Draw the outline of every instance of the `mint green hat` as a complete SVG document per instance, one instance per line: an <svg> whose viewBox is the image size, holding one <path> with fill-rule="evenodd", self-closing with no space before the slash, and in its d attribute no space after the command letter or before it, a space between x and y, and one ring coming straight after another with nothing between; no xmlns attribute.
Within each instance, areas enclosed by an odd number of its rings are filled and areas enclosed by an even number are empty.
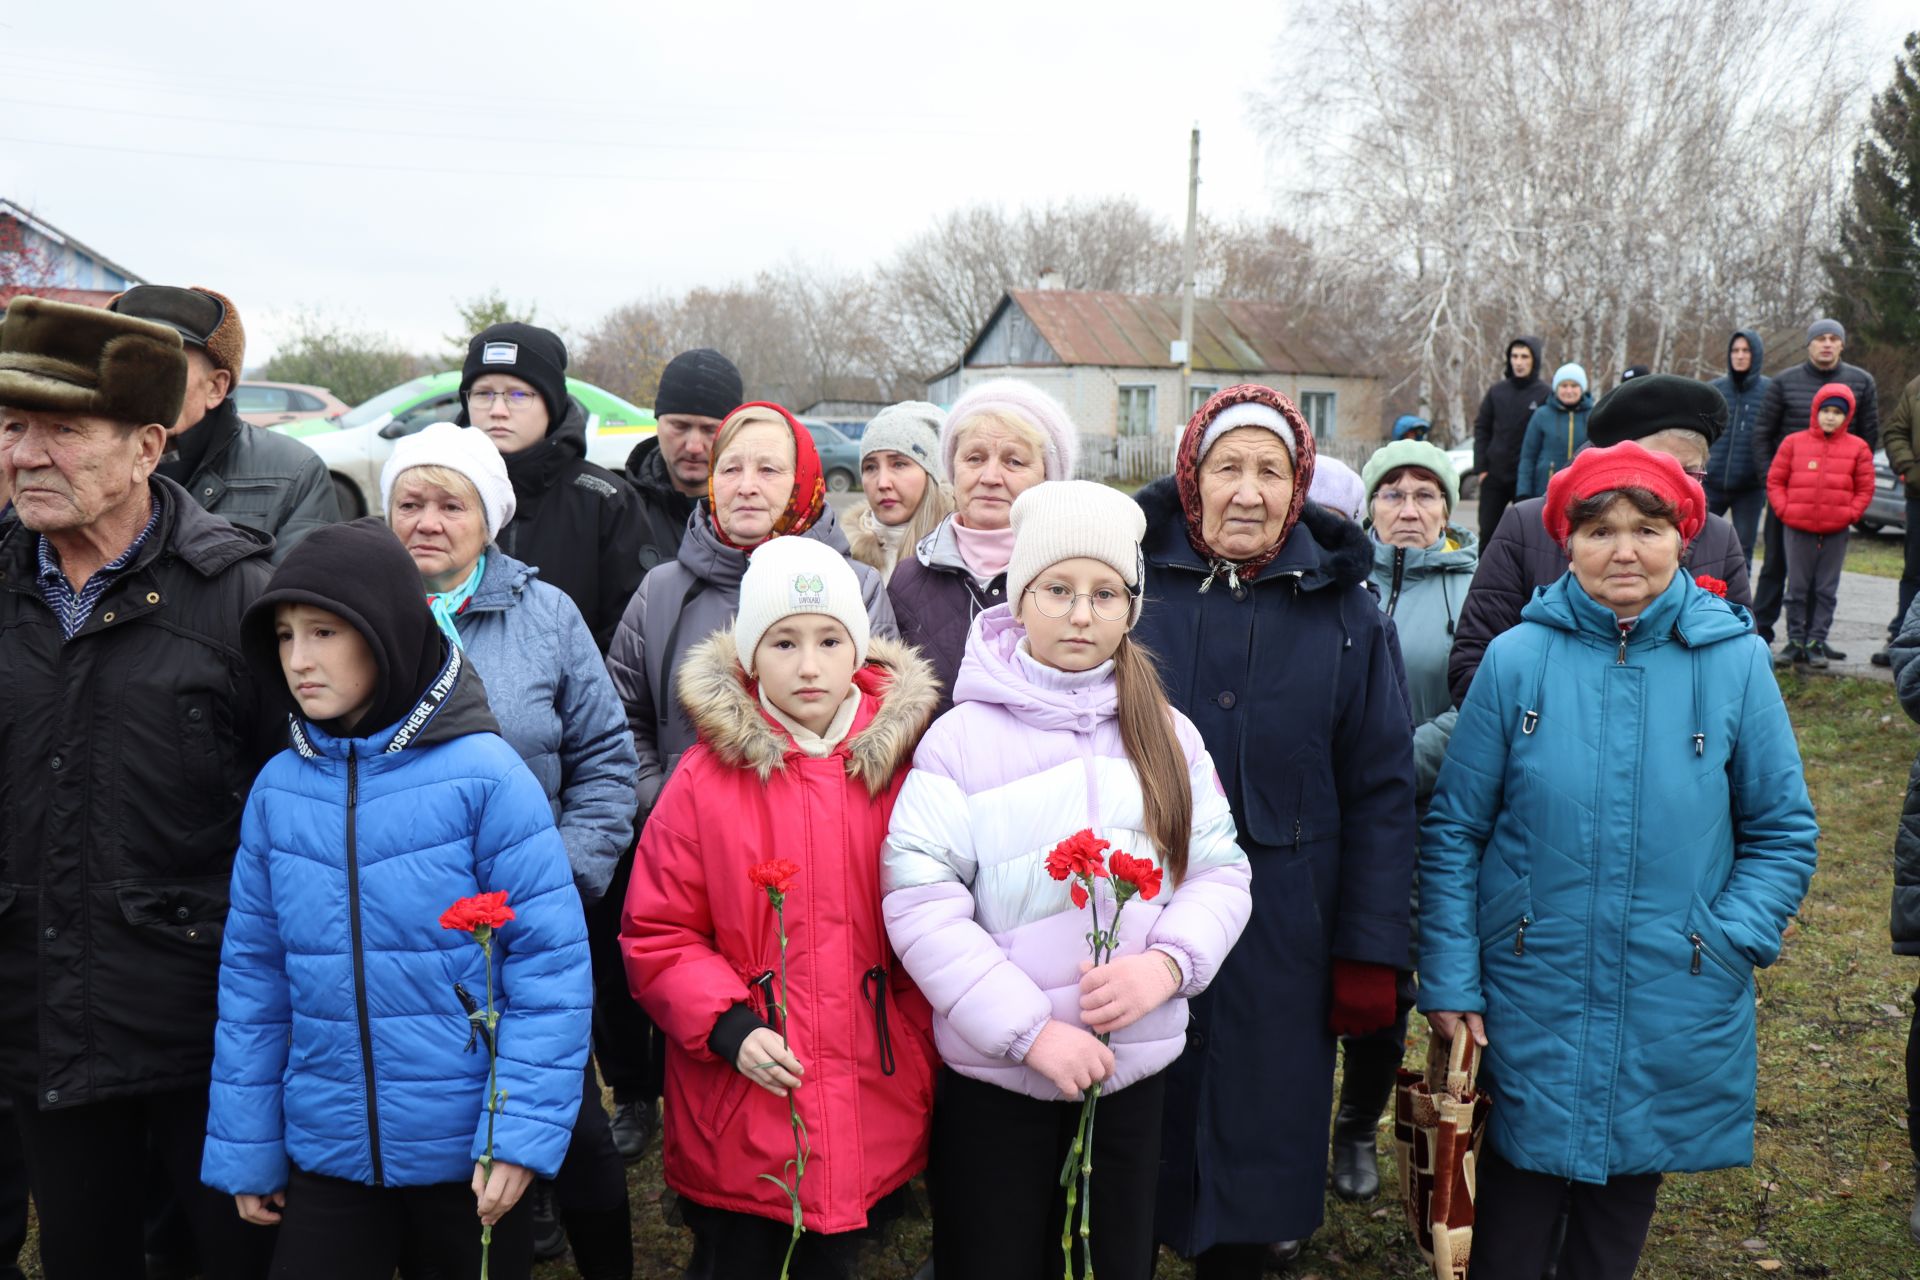
<svg viewBox="0 0 1920 1280"><path fill-rule="evenodd" d="M1416 467L1432 473L1445 492L1449 516L1459 503L1459 478L1447 453L1434 444L1418 440L1402 439L1393 442L1376 451L1363 466L1361 474L1368 504L1384 477L1403 467Z"/></svg>

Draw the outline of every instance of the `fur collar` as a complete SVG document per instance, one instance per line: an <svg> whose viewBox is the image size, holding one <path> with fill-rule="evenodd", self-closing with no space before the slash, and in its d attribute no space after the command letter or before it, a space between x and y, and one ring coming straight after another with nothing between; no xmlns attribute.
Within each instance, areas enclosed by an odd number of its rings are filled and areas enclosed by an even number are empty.
<svg viewBox="0 0 1920 1280"><path fill-rule="evenodd" d="M764 783L796 750L789 735L766 715L739 663L732 629L716 633L688 652L677 679L679 699L702 741L724 766L755 770ZM870 795L878 796L908 763L939 701L939 686L931 667L912 646L875 636L870 642L868 663L854 678L861 690L879 701L870 719L837 747L835 754L845 758L847 774L865 785Z"/></svg>

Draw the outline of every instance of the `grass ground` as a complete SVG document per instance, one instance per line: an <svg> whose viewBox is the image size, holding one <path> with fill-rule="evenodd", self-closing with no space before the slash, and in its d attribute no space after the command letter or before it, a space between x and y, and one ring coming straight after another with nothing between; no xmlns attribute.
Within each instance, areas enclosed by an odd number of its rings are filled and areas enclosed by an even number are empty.
<svg viewBox="0 0 1920 1280"><path fill-rule="evenodd" d="M1845 561L1846 570L1897 579L1902 576L1904 559L1904 534L1864 534L1855 529L1850 538Z"/></svg>

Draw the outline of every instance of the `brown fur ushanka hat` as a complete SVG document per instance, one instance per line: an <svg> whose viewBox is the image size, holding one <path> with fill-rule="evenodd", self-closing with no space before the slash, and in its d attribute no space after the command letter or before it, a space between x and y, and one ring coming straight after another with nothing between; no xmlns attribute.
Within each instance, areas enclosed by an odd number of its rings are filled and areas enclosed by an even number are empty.
<svg viewBox="0 0 1920 1280"><path fill-rule="evenodd" d="M20 295L9 302L0 333L0 405L26 410L98 416L133 425L157 423L170 427L179 416L188 369L179 334L167 326L95 308Z"/></svg>

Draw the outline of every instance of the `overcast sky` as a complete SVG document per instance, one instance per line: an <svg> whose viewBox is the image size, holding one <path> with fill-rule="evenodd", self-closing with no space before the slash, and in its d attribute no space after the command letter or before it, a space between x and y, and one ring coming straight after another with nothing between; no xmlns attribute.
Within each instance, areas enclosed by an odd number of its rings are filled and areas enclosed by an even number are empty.
<svg viewBox="0 0 1920 1280"><path fill-rule="evenodd" d="M1286 0L1072 4L975 0L967 5L708 3L420 3L410 0L170 5L74 2L63 5L0 4L0 192L153 282L205 284L231 294L248 322L256 363L301 307L436 349L455 322L454 302L493 287L538 304L541 320L583 331L615 304L657 291L728 282L791 259L851 269L878 262L949 208L984 200L1008 205L1131 193L1176 224L1184 215L1187 130L1203 129L1203 206L1215 214L1264 213L1279 199L1270 161L1249 119L1249 95L1280 81L1311 91L1311 68L1287 61L1280 43ZM1876 82L1897 48L1911 0L1841 0L1879 55Z"/></svg>

